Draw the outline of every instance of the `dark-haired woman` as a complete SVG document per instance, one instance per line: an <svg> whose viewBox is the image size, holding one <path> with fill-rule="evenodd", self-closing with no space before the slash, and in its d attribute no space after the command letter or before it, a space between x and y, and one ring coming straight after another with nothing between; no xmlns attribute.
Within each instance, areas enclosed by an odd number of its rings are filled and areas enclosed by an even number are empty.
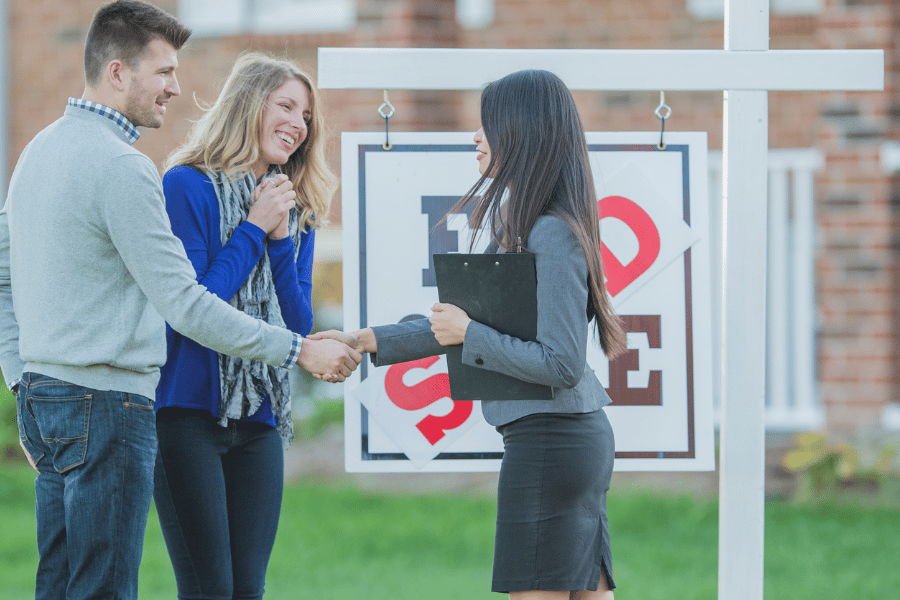
<svg viewBox="0 0 900 600"><path fill-rule="evenodd" d="M482 128L474 135L481 178L451 212L459 212L462 205L475 204L470 225L474 231L486 225L492 237L489 253L513 249L521 238L527 250L534 253L537 273L538 327L537 342L510 337L471 319L455 305L435 304L431 318L346 333L326 333L371 354L377 367L441 353L446 346L462 344L464 364L555 388L554 400L482 401L483 417L503 435L505 449L500 472L492 590L516 600L612 600L614 584L605 501L615 456L613 434L603 409L611 400L585 360L590 322L593 318L601 347L610 359L625 348L625 333L611 307L603 277L597 204L583 127L571 94L560 79L547 71L518 71L488 85L481 95Z"/></svg>

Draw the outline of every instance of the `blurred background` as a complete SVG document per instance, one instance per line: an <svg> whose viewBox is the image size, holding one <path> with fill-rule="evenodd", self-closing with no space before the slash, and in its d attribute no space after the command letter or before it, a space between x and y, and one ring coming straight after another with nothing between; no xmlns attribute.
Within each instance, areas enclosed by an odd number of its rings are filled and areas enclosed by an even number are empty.
<svg viewBox="0 0 900 600"><path fill-rule="evenodd" d="M884 92L776 92L769 94L771 163L770 184L771 244L759 259L769 256L769 321L768 425L771 431L821 430L840 433L900 431L900 238L898 234L900 147L895 143L900 126L897 41L900 37L900 2L892 0L771 0L770 45L773 49L876 48L886 50L886 83ZM158 5L181 18L196 32L178 57L182 97L171 103L164 128L144 131L137 147L159 164L182 141L199 110L194 100L212 102L237 55L249 47L293 58L315 76L317 47L626 48L718 49L723 47L723 0L409 0L157 0ZM60 116L68 96L80 96L83 88L82 49L87 27L101 0L1 0L0 26L5 27L0 125L0 168L5 167L4 184L23 147L38 131ZM478 92L393 91L389 99L397 109L390 128L400 131L473 131L479 127ZM658 93L616 91L575 94L588 131L658 130ZM707 131L711 150L711 207L721 210L718 149L722 138L722 93L668 92L665 100L672 108L668 131ZM334 201L330 225L317 239L317 328L339 325L341 297L340 191ZM384 129L376 110L383 100L381 91L326 90L326 121L332 133L329 158L339 172L339 132Z"/></svg>
<svg viewBox="0 0 900 600"><path fill-rule="evenodd" d="M769 94L769 244L755 251L769 266L766 408L769 497L813 497L852 491L895 507L899 504L897 448L900 443L900 92L900 0L770 0L771 49L884 49L886 86L883 92L774 92ZM315 78L318 47L374 47L722 49L724 0L276 0L154 0L195 30L192 38L179 53L181 96L170 104L163 128L144 131L136 146L159 164L183 139L200 110L195 101L212 102L238 54L252 48L295 59ZM68 97L83 93L82 48L88 25L101 0L0 0L0 172L4 187L21 150L35 134L61 115ZM390 91L393 131L474 131L479 127L478 92ZM310 435L299 443L303 473L341 470L340 434L332 430L330 446L309 440L328 438L327 422L341 422L340 401L326 401L341 391L304 380L296 414ZM594 131L659 131L657 92L576 92L585 128ZM666 131L707 131L710 150L711 212L721 214L722 93L668 92L665 100L672 110ZM330 225L317 234L315 283L316 330L341 326L341 191L334 199ZM333 169L340 172L339 136L341 131L383 131L384 123L376 111L384 99L381 91L326 90L324 111L331 134L329 156ZM18 459L14 404L6 397L0 400L0 439L8 457ZM716 478L713 474L691 485L689 477L655 479L646 474L639 483L660 489L692 489L715 495ZM714 257L713 286L720 279ZM722 248L716 231L713 247Z"/></svg>

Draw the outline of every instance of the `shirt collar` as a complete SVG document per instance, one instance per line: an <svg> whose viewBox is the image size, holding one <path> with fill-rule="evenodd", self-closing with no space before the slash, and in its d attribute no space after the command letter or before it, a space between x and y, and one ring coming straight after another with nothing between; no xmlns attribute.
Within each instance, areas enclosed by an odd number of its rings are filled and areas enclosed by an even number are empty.
<svg viewBox="0 0 900 600"><path fill-rule="evenodd" d="M83 109L105 116L115 123L123 132L132 146L140 136L139 132L129 119L119 112L107 106L87 100L79 98L70 97L67 105Z"/></svg>

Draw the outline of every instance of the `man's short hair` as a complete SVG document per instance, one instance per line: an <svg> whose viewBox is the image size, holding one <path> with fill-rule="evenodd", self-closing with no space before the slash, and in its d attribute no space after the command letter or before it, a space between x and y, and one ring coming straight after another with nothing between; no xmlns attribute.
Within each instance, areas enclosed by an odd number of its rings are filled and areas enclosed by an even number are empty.
<svg viewBox="0 0 900 600"><path fill-rule="evenodd" d="M191 35L191 30L180 23L171 15L155 6L139 0L116 0L101 7L95 15L86 39L84 61L86 83L93 88L99 84L104 69L111 59L120 59L130 68L136 68L147 45L154 39L161 39L169 43L178 51Z"/></svg>

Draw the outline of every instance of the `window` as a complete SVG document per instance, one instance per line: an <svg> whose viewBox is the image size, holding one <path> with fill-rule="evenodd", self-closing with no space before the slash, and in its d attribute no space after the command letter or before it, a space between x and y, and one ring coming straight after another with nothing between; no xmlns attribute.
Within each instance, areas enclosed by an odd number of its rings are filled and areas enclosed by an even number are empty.
<svg viewBox="0 0 900 600"><path fill-rule="evenodd" d="M484 27L490 24L494 16L494 0L457 0L456 5L456 15L458 20L463 27L471 29Z"/></svg>
<svg viewBox="0 0 900 600"><path fill-rule="evenodd" d="M356 18L355 0L179 0L179 18L199 36L215 36L247 32L262 33L286 33L345 30L354 26Z"/></svg>

